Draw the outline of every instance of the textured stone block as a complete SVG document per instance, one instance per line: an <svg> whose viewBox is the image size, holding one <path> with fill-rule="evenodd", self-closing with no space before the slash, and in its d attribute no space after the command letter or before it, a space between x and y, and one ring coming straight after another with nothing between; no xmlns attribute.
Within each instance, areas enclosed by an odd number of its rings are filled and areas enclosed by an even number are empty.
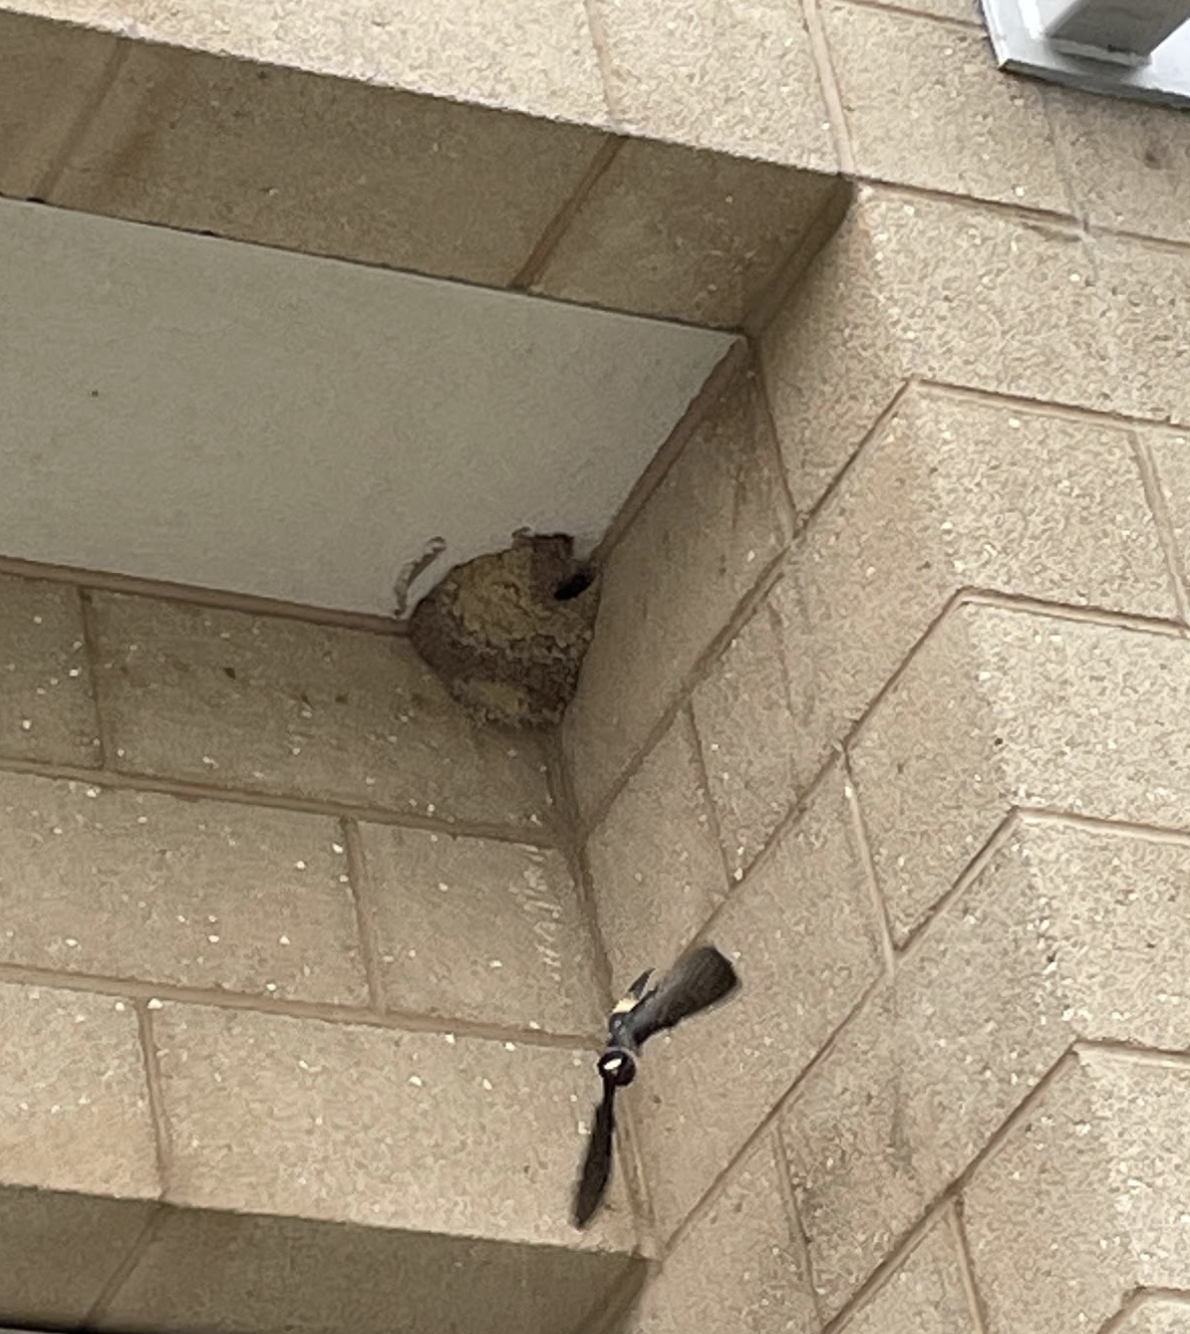
<svg viewBox="0 0 1190 1334"><path fill-rule="evenodd" d="M48 198L67 207L223 235L278 247L504 286L522 269L547 225L575 190L604 140L598 132L339 79L315 78L294 69L260 67L222 57L140 43L130 46L114 83L71 145Z"/></svg>
<svg viewBox="0 0 1190 1334"><path fill-rule="evenodd" d="M986 34L965 25L942 24L932 19L835 0L823 7L823 21L859 175L950 193L1065 212L1070 207L1061 169L1050 135L1040 84L1007 77L998 69Z"/></svg>
<svg viewBox="0 0 1190 1334"><path fill-rule="evenodd" d="M875 912L840 779L836 774L815 793L805 814L742 883L716 919L709 939L738 964L742 987L720 1012L698 1019L672 1036L654 1039L630 1097L639 1109L635 1123L656 1220L662 1236L671 1234L872 983L881 969Z"/></svg>
<svg viewBox="0 0 1190 1334"><path fill-rule="evenodd" d="M0 193L18 198L36 195L58 164L59 151L78 118L86 112L89 101L99 92L117 47L113 36L80 28L63 29L43 19L7 10L0 12Z"/></svg>
<svg viewBox="0 0 1190 1334"><path fill-rule="evenodd" d="M866 720L853 747L853 772L872 841L873 859L897 939L904 940L921 922L1014 805L1055 810L1185 829L1190 789L1190 751L1180 721L1190 716L1190 644L1176 636L976 605L956 608L913 656L904 674Z"/></svg>
<svg viewBox="0 0 1190 1334"><path fill-rule="evenodd" d="M979 1327L968 1303L957 1240L948 1214L944 1213L926 1227L909 1252L866 1302L839 1327L840 1334L979 1334Z"/></svg>
<svg viewBox="0 0 1190 1334"><path fill-rule="evenodd" d="M111 1198L46 1190L0 1188L0 1255L4 1259L0 1280L0 1308L9 1327L18 1321L40 1326L80 1327L136 1244L155 1206L150 1201Z"/></svg>
<svg viewBox="0 0 1190 1334"><path fill-rule="evenodd" d="M1071 189L1081 214L1100 226L1181 241L1190 241L1190 125L1179 109L1104 97L1051 86L1043 90L1056 143L1070 165Z"/></svg>
<svg viewBox="0 0 1190 1334"><path fill-rule="evenodd" d="M775 610L780 590L767 598L724 651L706 679L693 691L692 704L725 856L732 873L737 881L769 840L781 819L794 806L802 786L794 759L799 749L799 721L791 710L780 623Z"/></svg>
<svg viewBox="0 0 1190 1334"><path fill-rule="evenodd" d="M965 1194L965 1218L977 1283L987 1309L991 1334L1026 1328L1039 1334L1102 1326L1135 1288L1190 1288L1190 1213L1184 1165L1190 1152L1190 1065L1183 1060L1141 1059L1089 1050L1070 1058L989 1160L981 1165Z"/></svg>
<svg viewBox="0 0 1190 1334"><path fill-rule="evenodd" d="M784 729L797 773L808 782L896 671L952 595L965 586L1173 619L1177 614L1173 588L1128 432L1122 429L937 390L912 388L867 445L798 541L773 599L782 623L795 727Z"/></svg>
<svg viewBox="0 0 1190 1334"><path fill-rule="evenodd" d="M20 775L0 775L0 897L5 907L0 929L0 960L9 964L337 1004L368 1004L352 893L337 820L227 803L199 802Z"/></svg>
<svg viewBox="0 0 1190 1334"><path fill-rule="evenodd" d="M1190 352L1182 335L1190 318L1190 300L1185 281L1187 256L1184 250L1144 241L1101 235L1095 240L1094 253L1111 341L1113 405L1131 414L1184 425L1190 423Z"/></svg>
<svg viewBox="0 0 1190 1334"><path fill-rule="evenodd" d="M117 1333L165 1328L204 1329L216 1334L273 1334L279 1327L297 1334L334 1334L346 1328L366 1334L423 1328L432 1310L434 1322L459 1334L488 1334L498 1311L500 1327L538 1334L577 1329L586 1315L600 1304L630 1263L624 1255L429 1235L391 1229L209 1211L167 1209L145 1252L93 1327Z"/></svg>
<svg viewBox="0 0 1190 1334"><path fill-rule="evenodd" d="M548 806L544 768L537 742L478 730L469 723L405 642L395 637L121 595L95 595L100 648L99 690L120 769L240 789L498 825L541 825Z"/></svg>
<svg viewBox="0 0 1190 1334"><path fill-rule="evenodd" d="M366 824L360 827L369 883L368 910L375 931L386 1002L393 1009L571 1034L598 1034L603 1027L604 1009L596 984L588 930L582 918L577 890L562 853L527 846Z"/></svg>
<svg viewBox="0 0 1190 1334"><path fill-rule="evenodd" d="M628 1326L631 1334L689 1334L698 1330L745 1330L752 1334L809 1334L819 1328L796 1224L790 1221L784 1167L771 1130L733 1171L715 1202L695 1221L651 1281Z"/></svg>
<svg viewBox="0 0 1190 1334"><path fill-rule="evenodd" d="M1166 428L1140 429L1139 437L1152 462L1158 484L1166 505L1171 532L1174 561L1184 588L1190 571L1190 436Z"/></svg>
<svg viewBox="0 0 1190 1334"><path fill-rule="evenodd" d="M171 1136L170 1201L189 1206L550 1245L629 1250L634 1244L634 1222L619 1180L599 1221L578 1238L569 1222L570 1193L599 1086L591 1053L433 1033L417 1033L169 1003L152 1016L161 1069L164 1112Z"/></svg>
<svg viewBox="0 0 1190 1334"><path fill-rule="evenodd" d="M946 906L901 964L895 982L856 1016L792 1102L785 1121L790 1160L820 1296L829 1313L836 1313L910 1229L935 1197L959 1176L1076 1038L1091 1038L1182 1047L1190 1043L1190 997L1182 962L1190 943L1181 890L1190 871L1190 845L1051 824L1028 824L1018 830L969 888Z"/></svg>
<svg viewBox="0 0 1190 1334"><path fill-rule="evenodd" d="M99 762L98 728L87 663L81 605L76 589L61 584L0 575L0 753L14 758L91 767Z"/></svg>
<svg viewBox="0 0 1190 1334"><path fill-rule="evenodd" d="M1190 1334L1190 1303L1183 1294L1180 1298L1172 1295L1144 1294L1118 1327L1125 1334Z"/></svg>
<svg viewBox="0 0 1190 1334"><path fill-rule="evenodd" d="M836 169L829 122L801 9L767 0L754 0L725 7L701 0L664 15L641 0L598 0L594 7L607 52L608 97L616 127L629 133L701 147L748 158L785 163L830 172Z"/></svg>
<svg viewBox="0 0 1190 1334"><path fill-rule="evenodd" d="M776 427L798 510L807 510L819 499L908 376L1092 408L1121 407L1132 395L1125 382L1102 374L1111 357L1111 332L1086 245L1075 230L939 198L905 197L884 189L864 188L847 221L809 269L796 292L761 339L760 350Z"/></svg>
<svg viewBox="0 0 1190 1334"><path fill-rule="evenodd" d="M59 989L2 983L0 987L0 1026L5 1036L4 1078L0 1085L0 1171L5 1185L142 1200L154 1199L160 1190L155 1144L136 1013L131 1004L111 997Z"/></svg>
<svg viewBox="0 0 1190 1334"><path fill-rule="evenodd" d="M586 849L601 937L617 988L628 985L648 966L664 967L677 957L723 898L727 887L723 860L711 819L688 713L682 711L612 803L604 819L588 838Z"/></svg>
<svg viewBox="0 0 1190 1334"><path fill-rule="evenodd" d="M741 373L711 406L666 474L611 553L604 571L599 616L576 696L563 723L562 738L582 816L589 819L648 736L698 660L730 620L738 604L787 543L793 526L768 417L755 378Z"/></svg>
<svg viewBox="0 0 1190 1334"><path fill-rule="evenodd" d="M581 0L533 0L476 7L463 0L429 3L425 0L377 10L342 0L312 10L297 0L264 6L240 4L238 0L206 0L202 5L162 6L154 0L21 0L25 10L61 20L93 26L151 42L234 56L469 102L513 108L550 118L595 123L607 118L598 67Z"/></svg>
<svg viewBox="0 0 1190 1334"><path fill-rule="evenodd" d="M760 300L839 185L835 179L808 171L646 140L628 140L596 182L552 252L532 290L545 295L725 328L739 328Z"/></svg>

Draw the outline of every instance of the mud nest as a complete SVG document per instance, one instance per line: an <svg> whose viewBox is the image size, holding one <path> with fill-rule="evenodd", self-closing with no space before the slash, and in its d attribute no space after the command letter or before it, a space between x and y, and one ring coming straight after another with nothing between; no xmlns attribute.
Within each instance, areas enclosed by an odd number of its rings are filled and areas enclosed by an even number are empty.
<svg viewBox="0 0 1190 1334"><path fill-rule="evenodd" d="M575 560L573 538L565 534L534 534L522 531L514 534L511 547L456 566L416 607L408 622L409 637L416 650L441 679L452 697L477 721L519 730L556 726L576 690L581 665L592 636L599 595L596 571Z"/></svg>

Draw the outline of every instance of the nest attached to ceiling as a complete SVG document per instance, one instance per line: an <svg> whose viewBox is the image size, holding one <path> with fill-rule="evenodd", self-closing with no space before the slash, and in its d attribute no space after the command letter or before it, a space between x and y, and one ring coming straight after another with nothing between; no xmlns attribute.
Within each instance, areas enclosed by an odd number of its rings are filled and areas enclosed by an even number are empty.
<svg viewBox="0 0 1190 1334"><path fill-rule="evenodd" d="M508 549L473 559L452 569L419 603L408 620L409 641L446 686L451 696L477 721L519 730L552 727L559 722L576 689L581 665L592 637L599 595L596 571L575 560L573 538L566 534L534 534L521 529Z"/></svg>

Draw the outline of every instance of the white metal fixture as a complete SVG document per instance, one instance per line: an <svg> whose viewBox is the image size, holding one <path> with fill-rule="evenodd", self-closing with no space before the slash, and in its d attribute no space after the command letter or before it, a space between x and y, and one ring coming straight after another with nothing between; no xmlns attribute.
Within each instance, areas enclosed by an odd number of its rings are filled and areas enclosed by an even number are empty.
<svg viewBox="0 0 1190 1334"><path fill-rule="evenodd" d="M1190 0L980 0L1000 68L1092 92L1124 98L1190 106Z"/></svg>

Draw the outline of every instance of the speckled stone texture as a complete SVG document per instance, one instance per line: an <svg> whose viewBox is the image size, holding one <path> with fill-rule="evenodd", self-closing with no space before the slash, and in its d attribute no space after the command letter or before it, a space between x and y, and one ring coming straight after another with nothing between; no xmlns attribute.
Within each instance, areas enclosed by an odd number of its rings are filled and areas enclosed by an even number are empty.
<svg viewBox="0 0 1190 1334"><path fill-rule="evenodd" d="M512 545L503 551L479 557L455 568L418 603L407 624L411 644L439 676L452 698L478 723L516 730L539 730L557 725L574 694L584 656L591 641L599 599L598 573L574 559L573 539L566 535L514 533Z"/></svg>

